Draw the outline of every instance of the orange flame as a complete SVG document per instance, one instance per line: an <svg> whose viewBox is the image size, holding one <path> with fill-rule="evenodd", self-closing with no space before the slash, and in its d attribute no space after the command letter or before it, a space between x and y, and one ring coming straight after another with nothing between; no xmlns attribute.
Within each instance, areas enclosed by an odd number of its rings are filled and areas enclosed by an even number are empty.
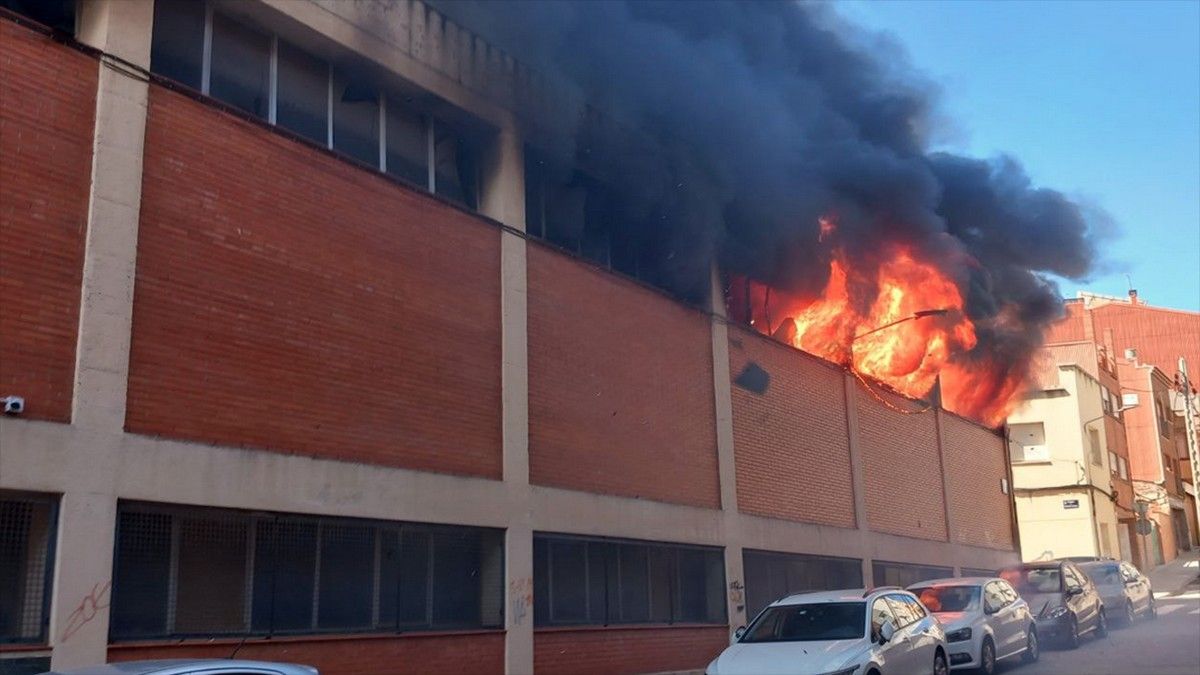
<svg viewBox="0 0 1200 675"><path fill-rule="evenodd" d="M1023 384L1026 370L990 357L963 358L977 345L976 325L965 315L963 296L956 281L935 265L919 260L908 247L893 245L883 263L854 266L843 249L834 244L827 285L817 298L797 298L743 279L746 306L742 314L759 330L804 351L841 364L913 398L925 398L939 385L942 404L949 410L993 426L1001 423L1014 406ZM825 242L835 235L834 221L821 218L819 241ZM731 295L731 306L742 300Z"/></svg>

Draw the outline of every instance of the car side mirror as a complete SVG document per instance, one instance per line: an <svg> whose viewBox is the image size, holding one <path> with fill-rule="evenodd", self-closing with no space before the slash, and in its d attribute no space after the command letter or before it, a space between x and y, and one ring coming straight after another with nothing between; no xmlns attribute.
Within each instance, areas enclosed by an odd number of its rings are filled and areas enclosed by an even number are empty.
<svg viewBox="0 0 1200 675"><path fill-rule="evenodd" d="M984 614L993 614L1000 610L997 606L990 604L985 604L984 609Z"/></svg>
<svg viewBox="0 0 1200 675"><path fill-rule="evenodd" d="M1071 587L1067 587L1065 595L1068 597L1073 597L1079 595L1083 593L1082 587L1075 586Z"/></svg>
<svg viewBox="0 0 1200 675"><path fill-rule="evenodd" d="M881 645L889 642L895 636L895 625L890 621L885 621L880 628L880 638L879 642Z"/></svg>
<svg viewBox="0 0 1200 675"><path fill-rule="evenodd" d="M733 635L733 643L738 641L746 634L747 627L743 625L736 629Z"/></svg>

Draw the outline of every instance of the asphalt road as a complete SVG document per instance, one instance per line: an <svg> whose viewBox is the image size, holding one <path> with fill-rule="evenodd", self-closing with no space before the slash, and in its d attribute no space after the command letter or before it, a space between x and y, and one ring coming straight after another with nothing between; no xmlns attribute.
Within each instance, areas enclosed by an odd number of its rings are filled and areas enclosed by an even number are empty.
<svg viewBox="0 0 1200 675"><path fill-rule="evenodd" d="M1130 627L1114 627L1106 639L1086 638L1077 650L1064 650L1046 645L1039 663L1029 665L1011 664L1002 666L1000 672L1010 675L1129 675L1200 675L1200 585L1194 585L1179 592L1158 598L1159 615L1156 620L1140 619Z"/></svg>

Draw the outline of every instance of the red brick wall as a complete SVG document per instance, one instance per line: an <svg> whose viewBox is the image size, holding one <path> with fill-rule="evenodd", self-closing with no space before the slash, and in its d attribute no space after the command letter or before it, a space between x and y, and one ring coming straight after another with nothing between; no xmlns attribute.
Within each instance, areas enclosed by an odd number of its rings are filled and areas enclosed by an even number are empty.
<svg viewBox="0 0 1200 675"><path fill-rule="evenodd" d="M676 671L701 670L728 645L728 629L724 626L708 627L656 627L604 628L536 631L534 637L534 670L540 675L612 675Z"/></svg>
<svg viewBox="0 0 1200 675"><path fill-rule="evenodd" d="M68 422L71 413L83 256L89 195L98 61L0 17L0 155L0 395L19 395L25 397L27 418Z"/></svg>
<svg viewBox="0 0 1200 675"><path fill-rule="evenodd" d="M732 394L738 504L740 511L764 516L847 527L855 527L854 500L850 462L843 371L779 343L731 326L730 331L730 375L733 380L752 362L770 374L769 386L765 394L756 394L734 384Z"/></svg>
<svg viewBox="0 0 1200 675"><path fill-rule="evenodd" d="M710 327L707 318L655 293L532 243L528 249L529 417L531 481L538 484L708 507L719 507Z"/></svg>
<svg viewBox="0 0 1200 675"><path fill-rule="evenodd" d="M499 231L480 220L377 175L168 90L152 87L149 106L126 427L132 432L306 454L346 460L500 478Z"/></svg>
<svg viewBox="0 0 1200 675"><path fill-rule="evenodd" d="M940 424L948 481L949 502L954 531L954 541L971 545L1008 550L1014 547L1011 523L1011 503L1008 495L1003 493L1000 479L1007 477L1004 438L951 414L942 414Z"/></svg>
<svg viewBox="0 0 1200 675"><path fill-rule="evenodd" d="M504 672L504 634L500 632L474 634L337 637L290 638L247 641L237 652L238 658L305 664L316 667L324 675L471 675ZM189 642L173 644L117 644L108 646L108 659L113 662L146 659L188 658L227 658L237 646L237 641L224 640L217 642Z"/></svg>
<svg viewBox="0 0 1200 675"><path fill-rule="evenodd" d="M946 540L946 529L941 474L941 463L937 450L937 436L933 411L906 415L893 409L888 405L912 412L925 408L925 404L913 402L884 392L875 384L870 392L860 383L856 383L855 392L856 408L867 505L867 520L871 530L926 539Z"/></svg>

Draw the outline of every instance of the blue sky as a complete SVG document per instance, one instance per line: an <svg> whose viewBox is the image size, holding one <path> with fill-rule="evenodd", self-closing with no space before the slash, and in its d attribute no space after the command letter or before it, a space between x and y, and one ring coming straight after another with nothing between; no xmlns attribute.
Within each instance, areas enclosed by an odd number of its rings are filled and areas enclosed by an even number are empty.
<svg viewBox="0 0 1200 675"><path fill-rule="evenodd" d="M914 65L941 86L942 111L955 123L937 147L978 156L1008 152L1021 159L1034 182L1101 206L1113 216L1120 232L1103 244L1105 262L1088 282L1060 281L1060 290L1069 298L1079 289L1122 296L1127 292L1126 272L1146 303L1200 311L1200 1L988 1L848 0L838 3L839 13L855 24L892 34L905 47Z"/></svg>

